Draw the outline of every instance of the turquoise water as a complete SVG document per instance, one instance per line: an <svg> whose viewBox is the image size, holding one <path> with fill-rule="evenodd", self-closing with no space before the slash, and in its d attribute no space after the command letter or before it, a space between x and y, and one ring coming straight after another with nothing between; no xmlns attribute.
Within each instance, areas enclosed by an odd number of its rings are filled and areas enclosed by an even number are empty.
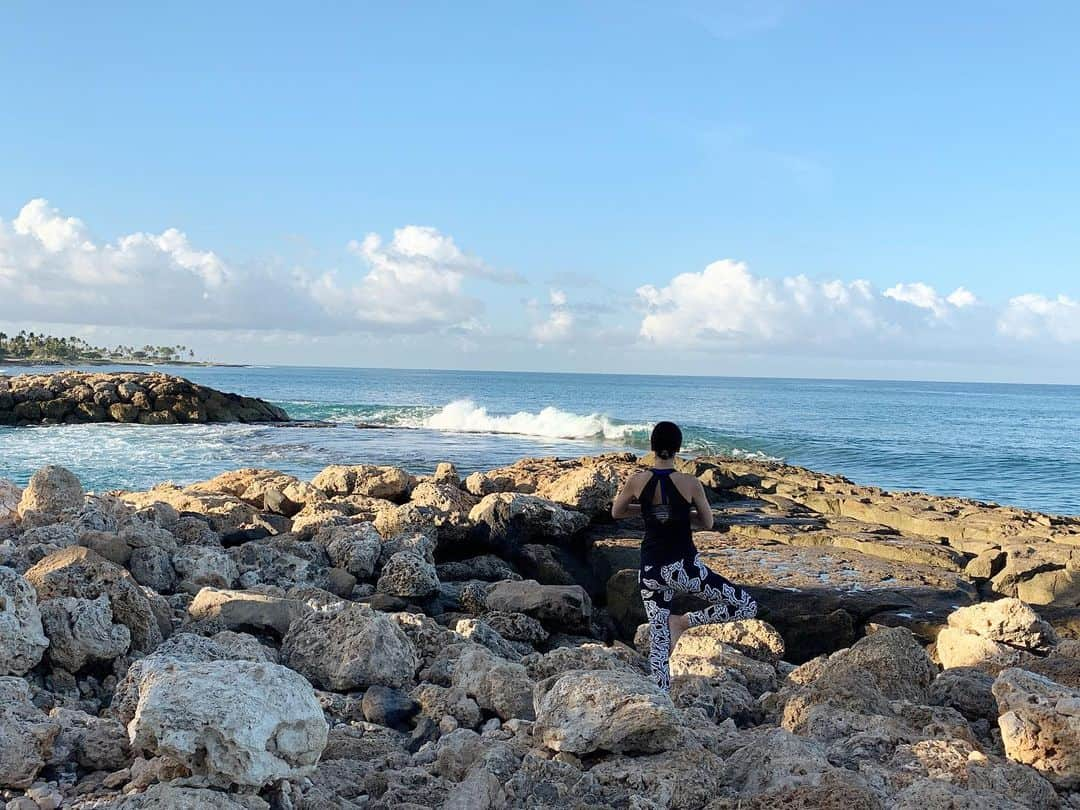
<svg viewBox="0 0 1080 810"><path fill-rule="evenodd" d="M261 397L283 406L294 418L334 422L329 428L228 425L158 427L106 425L0 429L0 476L23 482L45 462L69 466L93 489L146 487L163 480L190 482L241 466L266 466L309 477L330 462L397 463L415 472L429 472L439 460L453 460L463 472L509 463L525 454L569 456L619 449L644 450L651 423L670 418L683 425L688 450L780 459L888 488L960 495L1062 514L1080 514L1080 387L945 383L305 368L188 368L163 369L220 389Z"/></svg>

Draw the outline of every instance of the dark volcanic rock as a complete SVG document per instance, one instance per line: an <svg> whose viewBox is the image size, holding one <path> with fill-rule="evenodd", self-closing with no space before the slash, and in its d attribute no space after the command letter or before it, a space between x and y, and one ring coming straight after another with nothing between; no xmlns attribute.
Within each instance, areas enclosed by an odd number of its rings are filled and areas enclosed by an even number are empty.
<svg viewBox="0 0 1080 810"><path fill-rule="evenodd" d="M48 374L26 374L10 378L8 388L0 399L0 424L39 424L109 422L149 424L203 423L210 422L289 422L289 416L281 409L262 400L219 391L176 377L157 372L100 373L66 370Z"/></svg>

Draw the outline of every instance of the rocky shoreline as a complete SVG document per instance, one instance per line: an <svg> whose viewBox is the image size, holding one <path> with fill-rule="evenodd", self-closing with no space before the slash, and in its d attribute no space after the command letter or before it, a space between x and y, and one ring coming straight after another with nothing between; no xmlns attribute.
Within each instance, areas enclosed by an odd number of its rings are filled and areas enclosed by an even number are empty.
<svg viewBox="0 0 1080 810"><path fill-rule="evenodd" d="M910 808L1080 808L1080 583L1080 521L965 500L885 491L793 467L703 457L682 463L705 484L718 513L717 528L695 538L710 566L751 589L762 608L758 619L687 631L672 655L672 694L660 693L646 676L647 635L635 578L640 526L607 516L614 488L640 461L630 453L576 459L533 459L461 478L449 462L428 477L371 465L330 466L308 483L272 470L238 470L184 488L165 483L148 491L87 494L71 472L52 466L36 473L25 490L0 482L0 798L9 810L68 808L370 809L409 808Z"/></svg>
<svg viewBox="0 0 1080 810"><path fill-rule="evenodd" d="M109 422L151 425L218 422L284 422L290 419L283 410L260 399L222 392L173 376L158 372L96 372L63 371L47 374L27 374L10 377L0 375L0 425L20 425L76 424Z"/></svg>

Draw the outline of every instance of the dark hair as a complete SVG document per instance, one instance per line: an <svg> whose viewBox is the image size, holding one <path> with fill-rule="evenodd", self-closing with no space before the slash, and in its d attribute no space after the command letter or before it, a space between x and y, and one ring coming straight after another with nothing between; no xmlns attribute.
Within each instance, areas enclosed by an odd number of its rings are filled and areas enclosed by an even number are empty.
<svg viewBox="0 0 1080 810"><path fill-rule="evenodd" d="M650 442L652 451L660 458L665 460L673 458L680 449L682 442L682 434L680 429L675 423L668 421L660 421L653 429Z"/></svg>

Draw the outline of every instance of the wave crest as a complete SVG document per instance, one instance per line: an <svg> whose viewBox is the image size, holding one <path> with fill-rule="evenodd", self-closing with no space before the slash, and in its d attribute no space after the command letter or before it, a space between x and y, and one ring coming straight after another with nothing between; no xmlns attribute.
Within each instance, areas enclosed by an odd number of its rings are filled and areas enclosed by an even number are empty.
<svg viewBox="0 0 1080 810"><path fill-rule="evenodd" d="M644 424L617 424L607 416L597 413L586 415L577 414L549 406L535 413L523 411L508 415L494 415L469 399L453 401L434 414L423 419L420 426L431 429L458 432L504 433L563 439L579 439L600 438L612 440L625 440L640 432L649 430L649 426Z"/></svg>

